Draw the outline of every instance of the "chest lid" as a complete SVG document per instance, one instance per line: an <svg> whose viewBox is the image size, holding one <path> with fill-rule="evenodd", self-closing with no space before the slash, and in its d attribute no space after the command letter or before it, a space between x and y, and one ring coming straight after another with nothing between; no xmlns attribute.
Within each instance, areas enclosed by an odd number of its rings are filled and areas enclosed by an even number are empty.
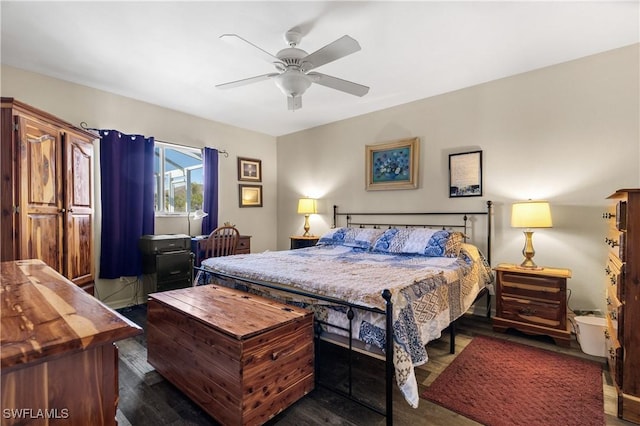
<svg viewBox="0 0 640 426"><path fill-rule="evenodd" d="M312 317L312 313L301 308L283 304L273 300L238 290L216 285L204 285L195 287L185 288L158 293L149 294L149 298L178 310L216 330L239 340L247 339L269 330L277 328L289 323Z"/></svg>

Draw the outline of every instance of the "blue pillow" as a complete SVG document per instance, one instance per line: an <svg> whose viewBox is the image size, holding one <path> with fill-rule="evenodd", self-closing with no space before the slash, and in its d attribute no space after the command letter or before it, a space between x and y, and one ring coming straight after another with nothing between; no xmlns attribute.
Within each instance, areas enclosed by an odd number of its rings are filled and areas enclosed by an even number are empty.
<svg viewBox="0 0 640 426"><path fill-rule="evenodd" d="M371 228L362 228L340 227L329 230L319 238L318 244L333 245L340 245L360 248L368 250L377 239L383 232L383 230Z"/></svg>
<svg viewBox="0 0 640 426"><path fill-rule="evenodd" d="M431 257L456 257L458 256L463 238L462 233L445 230L438 230L427 228L411 228L403 229L394 228L386 230L374 243L372 249L377 252L390 253L418 254Z"/></svg>

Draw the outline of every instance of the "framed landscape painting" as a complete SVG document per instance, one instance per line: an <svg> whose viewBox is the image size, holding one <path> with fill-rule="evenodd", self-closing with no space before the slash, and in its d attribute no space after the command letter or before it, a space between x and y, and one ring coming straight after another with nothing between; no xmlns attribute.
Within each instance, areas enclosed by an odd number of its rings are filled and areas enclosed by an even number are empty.
<svg viewBox="0 0 640 426"><path fill-rule="evenodd" d="M373 145L366 145L365 159L366 163L366 190L416 189L418 185L419 143L419 138L410 138L396 141Z"/></svg>
<svg viewBox="0 0 640 426"><path fill-rule="evenodd" d="M483 191L482 184L482 150L449 155L449 198L462 197L482 196Z"/></svg>
<svg viewBox="0 0 640 426"><path fill-rule="evenodd" d="M239 207L262 207L262 185L247 185L239 184Z"/></svg>

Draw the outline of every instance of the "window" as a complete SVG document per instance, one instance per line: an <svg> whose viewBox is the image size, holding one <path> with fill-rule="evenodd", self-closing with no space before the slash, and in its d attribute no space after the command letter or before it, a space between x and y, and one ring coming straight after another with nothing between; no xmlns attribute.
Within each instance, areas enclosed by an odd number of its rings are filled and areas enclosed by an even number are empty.
<svg viewBox="0 0 640 426"><path fill-rule="evenodd" d="M154 200L156 213L165 214L185 213L201 209L203 204L203 165L202 154L200 149L184 147L156 142L154 163L155 189Z"/></svg>

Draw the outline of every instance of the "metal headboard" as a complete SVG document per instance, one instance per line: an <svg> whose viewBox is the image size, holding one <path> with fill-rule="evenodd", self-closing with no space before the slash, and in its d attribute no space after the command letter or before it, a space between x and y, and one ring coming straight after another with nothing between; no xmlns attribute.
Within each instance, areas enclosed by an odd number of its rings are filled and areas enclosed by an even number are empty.
<svg viewBox="0 0 640 426"><path fill-rule="evenodd" d="M492 201L486 201L487 211L475 212L364 212L339 212L337 204L333 206L333 227L339 227L339 217L345 217L346 221L344 226L365 228L368 227L381 229L384 228L411 228L416 227L431 228L454 229L461 230L466 237L468 232L470 217L477 216L487 216L487 251L486 255L487 261L491 264L492 207ZM442 218L442 221L436 221L436 223L403 223L392 223L375 219L386 218L390 219L398 217L406 217L410 218L427 217L431 222L431 218ZM457 215L458 219L454 219Z"/></svg>

